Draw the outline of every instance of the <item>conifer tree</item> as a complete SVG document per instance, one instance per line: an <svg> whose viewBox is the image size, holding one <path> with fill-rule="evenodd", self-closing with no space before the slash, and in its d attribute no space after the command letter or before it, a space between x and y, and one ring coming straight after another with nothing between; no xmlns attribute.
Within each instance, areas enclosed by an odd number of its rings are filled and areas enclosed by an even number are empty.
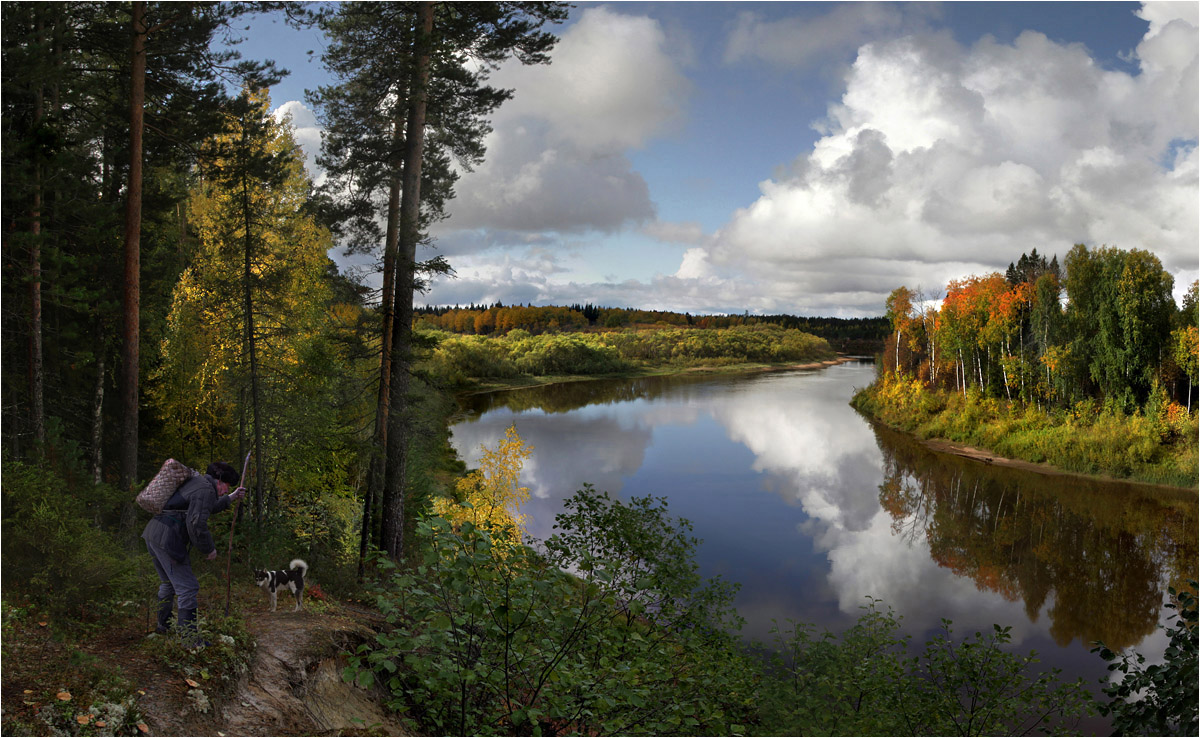
<svg viewBox="0 0 1200 738"><path fill-rule="evenodd" d="M540 29L545 23L566 18L562 3L495 3L343 3L321 20L331 42L324 60L339 81L310 96L327 131L320 161L330 174L328 192L349 248L374 251L382 242L381 366L372 463L364 511L363 550L367 544L375 500L383 496L379 543L394 559L402 556L406 467L408 379L411 369L412 295L422 287L422 270L444 268L444 261L417 262L416 248L428 223L440 217L455 176L450 166L452 157L468 168L483 157L483 138L489 130L486 119L512 92L486 85L488 73L510 55L526 63L544 63L556 38ZM378 221L386 223L381 235Z"/></svg>
<svg viewBox="0 0 1200 738"><path fill-rule="evenodd" d="M199 143L218 129L227 99L221 77L235 78L270 65L235 66L236 54L215 50L213 38L240 14L284 7L287 3L56 3L4 3L3 8L3 212L5 249L4 316L4 442L8 451L23 457L35 446L27 440L51 434L51 442L69 441L89 448L94 479L105 476L105 451L116 458L126 485L146 469L138 467L138 422L143 398L139 375L158 362L156 352L173 284L191 255L186 195ZM135 46L145 54L144 98L139 106L134 77ZM140 156L133 137L138 115L145 117ZM121 393L105 393L114 378Z"/></svg>
<svg viewBox="0 0 1200 738"><path fill-rule="evenodd" d="M236 72L232 64L240 55L231 51L214 51L212 43L217 32L231 20L257 8L247 3L183 3L134 1L130 7L128 123L129 138L128 165L125 193L123 256L124 263L121 397L121 482L124 487L132 486L138 474L139 388L141 329L141 292L143 169L146 154L143 138L148 119L159 136L157 146L171 150L167 157L186 156L191 147L179 144L199 140L219 129L220 114L226 100L220 75Z"/></svg>

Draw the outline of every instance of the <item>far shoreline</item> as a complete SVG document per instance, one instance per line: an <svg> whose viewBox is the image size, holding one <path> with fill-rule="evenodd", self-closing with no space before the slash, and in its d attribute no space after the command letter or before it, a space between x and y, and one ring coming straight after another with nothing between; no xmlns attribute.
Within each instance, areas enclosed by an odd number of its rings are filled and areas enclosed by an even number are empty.
<svg viewBox="0 0 1200 738"><path fill-rule="evenodd" d="M638 371L599 375L567 375L528 377L525 383L498 383L494 385L480 385L453 393L456 397L462 397L570 383L603 380L630 380L648 377L696 374L729 375L792 371L811 371L856 361L873 361L874 357L838 353L834 358L801 363L708 365L681 367L666 365L644 368ZM1197 490L1198 486L1182 486L1066 470L1051 464L1004 457L990 450L942 438L921 438L911 431L887 423L858 409L869 422L879 424L905 435L936 452L957 456L973 462L1023 470L1047 476L1062 476L1090 479L1102 482L1126 484L1184 493Z"/></svg>
<svg viewBox="0 0 1200 738"><path fill-rule="evenodd" d="M548 386L558 384L604 380L636 379L650 377L695 374L729 375L801 370L816 370L854 361L872 361L872 357L855 355L837 354L834 358L800 363L780 363L776 364L744 363L721 365L674 366L668 364L646 367L636 370L607 374L585 375L555 375L525 376L521 382L478 383L474 386L451 392L456 396L464 397L497 392Z"/></svg>

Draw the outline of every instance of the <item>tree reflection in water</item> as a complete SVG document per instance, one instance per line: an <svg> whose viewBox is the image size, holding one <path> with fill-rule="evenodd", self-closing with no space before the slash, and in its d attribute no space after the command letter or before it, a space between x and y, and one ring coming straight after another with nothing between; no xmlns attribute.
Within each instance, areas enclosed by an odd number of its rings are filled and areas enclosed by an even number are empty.
<svg viewBox="0 0 1200 738"><path fill-rule="evenodd" d="M690 374L651 376L612 380L571 381L506 390L482 392L462 397L460 403L470 414L479 415L502 408L518 413L536 409L549 414L565 413L592 405L610 405L641 400L652 400L662 396L669 391L699 385L708 385L716 381L730 381L729 377L715 377L710 374Z"/></svg>
<svg viewBox="0 0 1200 738"><path fill-rule="evenodd" d="M1100 639L1114 649L1136 645L1155 630L1166 586L1186 589L1186 580L1197 576L1197 505L1195 492L1039 473L991 465L934 451L905 435L876 425L875 432L884 457L884 479L879 489L880 503L892 518L892 532L911 541L924 534L934 561L957 574L971 578L979 589L995 591L1010 601L1022 600L1029 618L1035 622L1048 600L1051 636L1062 647L1077 638L1085 645Z"/></svg>

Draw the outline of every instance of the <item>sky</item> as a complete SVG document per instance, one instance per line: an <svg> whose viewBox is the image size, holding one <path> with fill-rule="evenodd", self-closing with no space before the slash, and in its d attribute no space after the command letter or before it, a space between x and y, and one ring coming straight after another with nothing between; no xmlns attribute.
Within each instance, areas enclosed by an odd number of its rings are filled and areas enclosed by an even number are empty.
<svg viewBox="0 0 1200 738"><path fill-rule="evenodd" d="M456 274L436 280L417 304L591 304L688 312L858 317L882 315L887 294L902 284L937 299L950 279L1003 270L1030 249L1062 259L1073 244L1150 249L1174 277L1177 300L1200 273L1198 2L839 3L793 2L580 2L554 31L560 38L549 65L504 64L490 81L516 93L493 117L484 163L461 175L447 220L435 226L433 251L446 257ZM252 22L240 51L249 59L271 58L293 73L270 92L278 114L290 114L315 179L321 126L305 103L304 91L330 82L320 63L322 34L263 17Z"/></svg>

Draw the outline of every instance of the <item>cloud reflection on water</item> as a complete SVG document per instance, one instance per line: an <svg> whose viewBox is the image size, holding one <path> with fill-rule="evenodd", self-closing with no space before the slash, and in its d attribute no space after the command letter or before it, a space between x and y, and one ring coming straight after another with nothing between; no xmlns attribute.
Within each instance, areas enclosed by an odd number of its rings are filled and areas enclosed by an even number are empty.
<svg viewBox="0 0 1200 738"><path fill-rule="evenodd" d="M881 598L904 614L910 627L925 631L936 626L941 616L961 620L982 610L1012 622L1027 621L1018 607L935 565L922 541L915 546L891 533L889 516L879 506L882 457L871 428L847 406L853 386L869 383L873 368L849 365L798 375L790 373L670 388L656 396L611 404L590 405L568 413L498 409L454 427L453 444L469 466L478 462L480 444L494 445L510 422L535 449L521 476L532 495L524 510L530 536L547 538L564 499L586 482L613 495L669 494L673 513L690 519L703 543L700 562L712 571L743 585L737 608L748 621L749 635L765 638L771 619L803 619L837 629L856 616L867 595ZM766 491L802 511L787 526L769 526L757 515L764 502L750 503ZM750 451L745 469L727 469L730 440ZM808 549L800 558L785 553L797 547ZM678 487L663 488L667 477Z"/></svg>
<svg viewBox="0 0 1200 738"><path fill-rule="evenodd" d="M855 619L867 596L880 598L904 616L905 629L920 640L948 617L960 633L1000 623L1012 626L1014 644L1044 652L1094 633L1121 631L1122 638L1139 640L1151 624L1120 617L1106 625L1081 620L1095 593L1107 585L1085 571L1055 581L1082 600L1055 602L1054 587L1045 588L1046 563L1030 542L1016 548L989 540L978 550L960 550L978 537L968 534L977 511L990 526L1022 516L1001 490L967 508L935 487L905 476L893 449L886 455L874 429L847 406L854 387L871 382L871 366L841 365L817 372L772 374L732 378L639 380L631 386L613 385L611 398L601 382L547 399L554 412L541 411L534 393L510 397L511 411L498 400L488 412L454 427L454 444L471 465L482 442L492 446L514 420L522 436L536 448L522 478L533 494L525 509L531 536L547 538L564 499L586 482L615 496L667 495L673 515L689 518L703 543L697 557L703 574L741 583L737 609L747 621L746 636L768 641L771 620L795 619L839 631ZM914 508L890 511L881 506L881 487L899 480L926 495L914 494ZM1126 604L1139 606L1143 587L1125 587ZM573 393L599 403L573 408L562 400ZM1105 551L1114 545L1097 533L1079 528ZM1011 556L1025 557L1037 570L1014 568ZM1066 553L1061 561L1074 567L1088 563ZM1134 550L1122 554L1136 565L1145 552ZM1089 657L1076 646L1068 657L1083 662ZM979 579L984 569L1000 580ZM1043 591L1022 594L1032 584ZM1081 535L1075 528L1059 535Z"/></svg>
<svg viewBox="0 0 1200 738"><path fill-rule="evenodd" d="M1044 628L1030 624L1019 605L990 592L980 592L971 580L955 576L932 561L924 539L907 540L892 533L892 519L879 505L879 489L883 459L874 434L863 419L847 407L854 383L867 384L872 369L860 367L835 367L797 380L784 374L749 383L752 390L716 397L712 412L728 430L730 439L748 447L755 455L754 468L785 481L772 487L787 503L799 504L808 518L797 525L798 532L811 539L816 549L827 554L828 568L825 590L835 597L840 613L856 617L867 596L879 598L903 614L910 631L930 631L945 617L969 627L984 627L995 621L1014 624L1014 641Z"/></svg>
<svg viewBox="0 0 1200 738"><path fill-rule="evenodd" d="M569 414L546 414L536 410L519 413L503 410L454 426L452 441L460 457L472 468L481 458L481 445L494 447L510 423L515 423L523 440L535 448L523 469L520 482L530 488L530 499L521 510L527 517L527 533L541 540L551 535L555 515L562 511L562 502L586 482L616 495L621 492L624 478L643 466L646 450L650 446L653 425L608 408L600 407Z"/></svg>

